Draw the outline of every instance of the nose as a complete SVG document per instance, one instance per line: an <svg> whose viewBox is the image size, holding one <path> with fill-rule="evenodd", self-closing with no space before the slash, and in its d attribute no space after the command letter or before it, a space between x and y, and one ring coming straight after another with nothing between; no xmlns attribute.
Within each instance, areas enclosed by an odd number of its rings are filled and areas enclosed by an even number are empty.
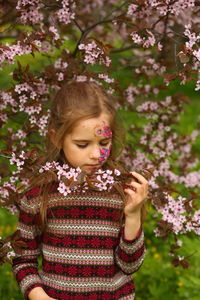
<svg viewBox="0 0 200 300"><path fill-rule="evenodd" d="M100 149L97 147L93 147L95 148L91 150L93 151L90 152L90 158L93 159L98 159L100 156Z"/></svg>

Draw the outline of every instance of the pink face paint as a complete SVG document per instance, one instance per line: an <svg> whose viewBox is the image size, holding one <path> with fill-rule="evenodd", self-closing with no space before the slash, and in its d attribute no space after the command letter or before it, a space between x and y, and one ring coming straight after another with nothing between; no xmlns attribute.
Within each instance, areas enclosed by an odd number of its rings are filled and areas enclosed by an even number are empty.
<svg viewBox="0 0 200 300"><path fill-rule="evenodd" d="M112 138L112 131L111 127L106 125L105 122L106 121L101 121L95 128L95 136L100 136L107 138ZM111 146L110 144L109 148L104 147L100 149L100 155L99 159L98 159L100 163L105 162L110 155L111 150Z"/></svg>
<svg viewBox="0 0 200 300"><path fill-rule="evenodd" d="M112 145L111 147L111 144L109 148L102 148L100 149L100 153L99 162L101 163L107 160L107 159L110 155Z"/></svg>
<svg viewBox="0 0 200 300"><path fill-rule="evenodd" d="M104 121L101 121L100 124L95 127L95 136L101 136L108 137L112 137L112 131L111 127L107 126Z"/></svg>

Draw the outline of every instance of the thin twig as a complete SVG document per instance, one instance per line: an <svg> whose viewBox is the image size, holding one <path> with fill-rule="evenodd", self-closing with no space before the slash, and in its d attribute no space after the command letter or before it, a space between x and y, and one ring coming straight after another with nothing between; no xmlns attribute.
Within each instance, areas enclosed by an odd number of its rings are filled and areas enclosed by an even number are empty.
<svg viewBox="0 0 200 300"><path fill-rule="evenodd" d="M111 12L107 14L104 18L105 19L109 18L113 13L119 9L120 9L127 4L128 4L128 1L126 1L120 5L112 10L111 11Z"/></svg>
<svg viewBox="0 0 200 300"><path fill-rule="evenodd" d="M13 158L5 155L0 154L0 157L7 158L8 159L10 159Z"/></svg>
<svg viewBox="0 0 200 300"><path fill-rule="evenodd" d="M122 48L111 50L110 54L111 53L117 53L124 52L131 49L136 48L136 47L134 44L123 48Z"/></svg>
<svg viewBox="0 0 200 300"><path fill-rule="evenodd" d="M75 24L81 32L82 33L84 33L84 31L75 19L73 20Z"/></svg>

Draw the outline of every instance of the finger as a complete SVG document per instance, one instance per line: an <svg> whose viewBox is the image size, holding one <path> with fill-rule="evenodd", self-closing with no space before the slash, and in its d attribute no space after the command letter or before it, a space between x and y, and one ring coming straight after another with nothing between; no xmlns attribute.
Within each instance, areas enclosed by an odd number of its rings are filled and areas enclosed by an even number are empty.
<svg viewBox="0 0 200 300"><path fill-rule="evenodd" d="M134 177L140 182L144 184L148 184L148 182L141 174L134 172L130 172L133 177Z"/></svg>
<svg viewBox="0 0 200 300"><path fill-rule="evenodd" d="M137 188L141 188L142 186L142 184L135 181L131 181L131 183L127 183L127 185L133 186Z"/></svg>
<svg viewBox="0 0 200 300"><path fill-rule="evenodd" d="M137 192L139 187L141 186L141 184L137 184L138 186L137 187L132 184L125 184L125 188L127 189L134 190L132 191Z"/></svg>
<svg viewBox="0 0 200 300"><path fill-rule="evenodd" d="M137 191L138 190L134 187L130 186L125 186L124 191L129 193L129 191L135 192L134 193L134 195Z"/></svg>

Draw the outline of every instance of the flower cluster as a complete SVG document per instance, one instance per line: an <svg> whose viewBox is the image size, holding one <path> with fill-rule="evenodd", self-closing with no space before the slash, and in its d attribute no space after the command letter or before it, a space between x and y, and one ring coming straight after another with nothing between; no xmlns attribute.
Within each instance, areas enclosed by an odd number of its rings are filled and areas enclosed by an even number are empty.
<svg viewBox="0 0 200 300"><path fill-rule="evenodd" d="M16 8L19 12L20 10L20 21L24 24L32 24L32 25L40 23L43 19L43 14L39 12L42 6L40 2L40 0L35 0L31 1L27 0L18 0Z"/></svg>
<svg viewBox="0 0 200 300"><path fill-rule="evenodd" d="M187 199L180 196L176 200L165 192L165 195L168 203L161 208L157 210L163 215L162 220L166 221L167 223L172 224L174 233L176 234L181 233L185 233L186 228L184 226L187 220L186 216L186 212L187 213L184 205L184 201Z"/></svg>
<svg viewBox="0 0 200 300"><path fill-rule="evenodd" d="M57 162L53 161L54 162L48 162L43 166L39 169L39 173L42 173L46 171L52 171L56 173L59 184L58 191L65 196L71 193L76 191L84 193L89 189L97 190L102 191L109 191L112 189L113 185L116 181L116 178L122 173L116 169L114 171L110 170L105 170L99 169L92 174L93 175L88 175L82 171L79 167L77 168L73 168L66 164L61 165Z"/></svg>
<svg viewBox="0 0 200 300"><path fill-rule="evenodd" d="M7 109L9 104L9 110L11 107L12 113L22 112L28 115L28 119L30 123L32 128L34 127L38 127L38 130L41 136L44 136L46 133L46 128L48 121L50 110L46 110L43 106L43 104L46 100L45 96L48 95L48 87L42 79L33 85L31 85L26 82L16 85L13 91L13 93L9 92L2 92L0 95L0 106L2 110L5 110L5 114L1 114L3 123L6 123L8 117L6 113L8 112ZM14 138L18 137L19 141L23 137L19 134L14 136ZM18 103L15 99L17 93ZM42 117L39 116L42 114Z"/></svg>
<svg viewBox="0 0 200 300"><path fill-rule="evenodd" d="M19 154L18 158L15 153L12 153L12 158L10 160L10 164L12 165L16 165L18 170L17 171L18 174L22 169L21 165L22 167L24 164L25 158L26 160L25 152L23 151Z"/></svg>
<svg viewBox="0 0 200 300"><path fill-rule="evenodd" d="M110 58L107 56L100 45L99 45L94 41L93 41L89 43L83 43L79 45L79 49L83 51L85 51L84 62L88 63L86 64L90 64L94 65L96 63L104 64L108 67L110 66L111 62Z"/></svg>
<svg viewBox="0 0 200 300"><path fill-rule="evenodd" d="M0 205L5 206L10 212L10 213L14 215L18 213L18 209L16 205L9 202L7 205L7 199L10 199L11 195L12 192L16 193L16 187L14 183L12 183L12 179L11 178L10 182L6 181L3 182L2 178L0 176L0 183L2 180L2 186L0 186Z"/></svg>
<svg viewBox="0 0 200 300"><path fill-rule="evenodd" d="M21 56L21 55L28 54L32 52L32 47L27 45L27 46L22 45L20 41L18 41L15 45L11 46L8 44L5 45L7 46L0 46L0 65L2 70L2 66L5 62L7 64L11 64L15 62L14 58L16 55Z"/></svg>
<svg viewBox="0 0 200 300"><path fill-rule="evenodd" d="M75 19L75 13L71 11L74 10L76 6L74 1L66 0L62 0L61 2L62 8L57 11L56 14L60 23L64 23L66 25L70 23L71 23L71 21Z"/></svg>
<svg viewBox="0 0 200 300"><path fill-rule="evenodd" d="M98 76L99 78L104 80L105 82L109 83L113 83L114 81L114 79L113 78L109 78L107 74L100 73L99 75L98 73Z"/></svg>
<svg viewBox="0 0 200 300"><path fill-rule="evenodd" d="M154 46L156 44L156 40L154 35L151 31L147 30L148 37L147 35L146 39L145 37L142 38L138 33L134 32L131 33L132 41L133 39L134 43L141 45L145 48L148 48Z"/></svg>
<svg viewBox="0 0 200 300"><path fill-rule="evenodd" d="M22 9L27 6L30 5L32 5L37 6L40 0L18 0L17 3L16 9L18 10Z"/></svg>

